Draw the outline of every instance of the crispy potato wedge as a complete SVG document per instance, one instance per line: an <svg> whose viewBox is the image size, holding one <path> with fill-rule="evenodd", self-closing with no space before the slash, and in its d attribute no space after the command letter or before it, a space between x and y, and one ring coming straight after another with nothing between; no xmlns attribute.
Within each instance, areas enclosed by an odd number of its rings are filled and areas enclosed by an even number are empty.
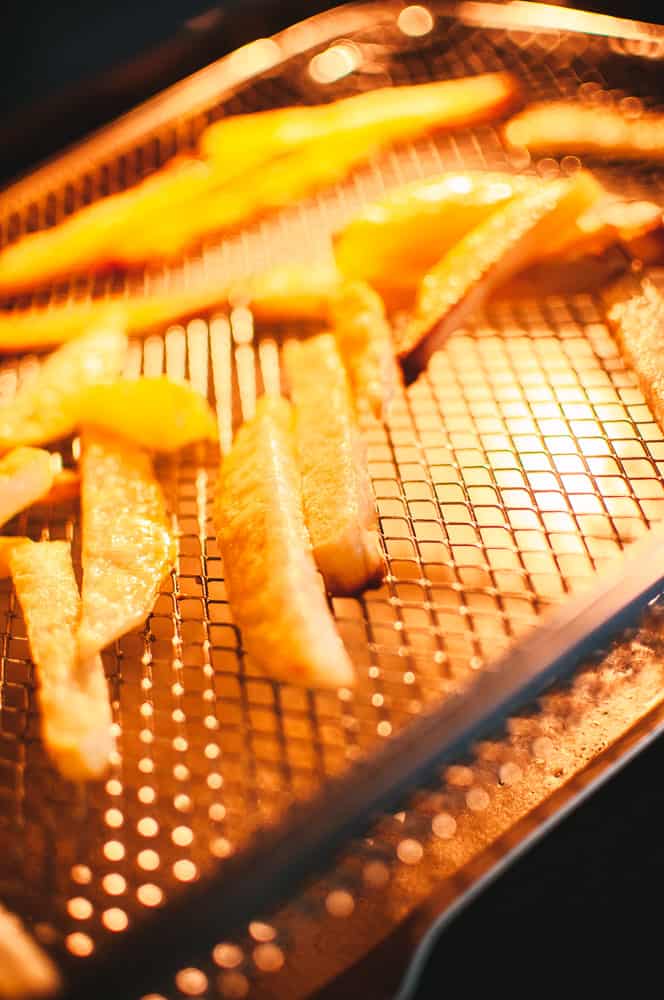
<svg viewBox="0 0 664 1000"><path fill-rule="evenodd" d="M613 106L601 106L574 101L558 100L531 105L518 113L507 122L503 131L507 141L511 146L526 148L532 154L541 154L590 156L605 159L664 161L664 114L653 112L630 115Z"/></svg>
<svg viewBox="0 0 664 1000"><path fill-rule="evenodd" d="M366 283L349 281L341 285L329 299L329 312L331 325L340 353L349 375L355 399L360 407L366 406L378 418L385 419L400 377L395 360L395 348L391 330L385 314L384 306L379 294Z"/></svg>
<svg viewBox="0 0 664 1000"><path fill-rule="evenodd" d="M494 172L471 171L446 173L398 187L381 200L370 204L334 235L334 253L339 270L347 279L365 281L378 291L390 309L405 308L411 305L421 278L460 238L515 196L535 187L538 181L531 177Z"/></svg>
<svg viewBox="0 0 664 1000"><path fill-rule="evenodd" d="M78 637L81 658L87 660L133 628L143 623L152 610L161 585L174 562L175 550L161 488L154 474L151 459L141 448L107 432L87 427L82 432L81 453L82 559L83 575L80 623Z"/></svg>
<svg viewBox="0 0 664 1000"><path fill-rule="evenodd" d="M98 777L105 771L112 748L111 715L107 683L99 656L80 658L77 632L81 608L78 588L74 574L69 543L64 541L40 542L21 540L10 547L8 559L12 578L25 621L31 653L37 671L44 743L55 764L64 776L78 781Z"/></svg>
<svg viewBox="0 0 664 1000"><path fill-rule="evenodd" d="M329 591L335 595L352 594L379 583L384 571L384 561L380 545L375 501L367 464L366 447L357 424L349 381L333 335L323 334L303 341L292 340L286 346L286 367L292 400L295 405L295 435L298 459L302 477L302 492L305 518L313 549L314 558Z"/></svg>
<svg viewBox="0 0 664 1000"><path fill-rule="evenodd" d="M206 399L189 384L176 382L164 376L120 379L113 382L89 386L77 395L74 406L78 424L103 429L151 450L169 452L179 450L197 441L216 441L218 437L216 418Z"/></svg>
<svg viewBox="0 0 664 1000"><path fill-rule="evenodd" d="M4 524L19 512L47 495L52 487L61 462L58 455L53 455L47 451L35 448L20 447L11 451L0 459L0 525Z"/></svg>
<svg viewBox="0 0 664 1000"><path fill-rule="evenodd" d="M215 523L222 556L225 580L232 614L241 632L243 647L256 665L269 676L295 684L330 688L353 685L354 671L330 612L321 579L317 572L304 519L300 472L296 462L293 409L285 399L264 397L258 401L255 416L239 428L231 450L222 461L215 512Z"/></svg>
<svg viewBox="0 0 664 1000"><path fill-rule="evenodd" d="M11 402L0 407L0 452L24 445L41 445L70 434L78 424L75 406L76 394L89 385L115 379L121 372L127 349L127 336L117 329L103 328L91 332L59 348L45 360L35 378L19 388Z"/></svg>
<svg viewBox="0 0 664 1000"><path fill-rule="evenodd" d="M570 179L551 181L510 201L461 239L422 279L413 316L406 325L397 345L397 350L407 381L416 378L430 356L465 319L495 289L538 257L541 247L554 235L571 224L594 203L597 197L598 185L587 172L579 172Z"/></svg>

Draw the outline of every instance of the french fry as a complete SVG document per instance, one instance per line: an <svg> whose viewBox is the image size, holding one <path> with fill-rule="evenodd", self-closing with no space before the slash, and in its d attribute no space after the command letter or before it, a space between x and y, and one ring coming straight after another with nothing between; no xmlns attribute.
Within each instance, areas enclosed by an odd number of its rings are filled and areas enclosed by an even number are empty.
<svg viewBox="0 0 664 1000"><path fill-rule="evenodd" d="M77 415L73 405L77 394L88 385L116 378L120 374L127 350L127 337L117 329L97 329L61 347L44 361L36 377L26 385L19 388L11 402L0 407L0 452L23 445L40 445L70 434L77 424Z"/></svg>
<svg viewBox="0 0 664 1000"><path fill-rule="evenodd" d="M662 362L664 355L664 298L660 290L648 278L639 283L631 275L614 284L605 294L608 321L619 343L622 353L637 375L640 387L647 402L659 423L664 425L664 366Z"/></svg>
<svg viewBox="0 0 664 1000"><path fill-rule="evenodd" d="M323 105L280 109L225 119L209 127L201 139L201 153L215 161L226 159L239 149L242 156L242 172L246 170L254 154L256 162L265 162L267 155L273 157L303 146L312 141L343 135L344 139L374 129L382 144L409 139L437 128L466 126L502 114L513 106L520 96L517 80L508 73L488 73L470 77L420 84L379 88Z"/></svg>
<svg viewBox="0 0 664 1000"><path fill-rule="evenodd" d="M224 574L232 615L241 632L243 647L255 663L269 676L296 684L317 687L352 686L354 679L353 667L331 616L321 579L317 572L304 519L300 472L296 460L292 407L285 399L265 397L258 401L255 416L239 428L232 448L222 461L215 511L215 523L223 561Z"/></svg>
<svg viewBox="0 0 664 1000"><path fill-rule="evenodd" d="M216 441L218 437L216 418L206 399L189 384L174 382L164 375L127 380L122 379L109 383L88 386L76 396L74 404L78 424L102 429L148 449L163 452L173 452L197 441Z"/></svg>
<svg viewBox="0 0 664 1000"><path fill-rule="evenodd" d="M334 254L339 270L347 279L365 281L378 291L391 310L411 305L421 278L456 242L498 208L538 184L535 178L496 172L470 171L446 173L398 187L381 200L370 204L334 235Z"/></svg>
<svg viewBox="0 0 664 1000"><path fill-rule="evenodd" d="M332 264L316 264L309 266L292 264L275 267L246 280L222 287L211 281L198 281L187 288L166 288L147 294L133 294L119 298L93 300L20 311L0 311L0 352L16 353L53 347L83 334L90 329L112 326L120 327L130 334L141 335L187 317L206 313L215 308L248 301L256 318L268 322L323 320L327 315L327 299L338 283L339 276Z"/></svg>
<svg viewBox="0 0 664 1000"><path fill-rule="evenodd" d="M18 447L0 458L0 525L4 524L22 510L46 496L52 487L58 470L58 456L41 449L24 447Z"/></svg>
<svg viewBox="0 0 664 1000"><path fill-rule="evenodd" d="M559 100L531 105L518 113L507 122L504 129L506 140L511 146L526 148L532 154L540 154L592 156L603 159L642 160L657 162L664 162L664 115L657 112L643 113L637 116L630 116L614 106L602 106Z"/></svg>
<svg viewBox="0 0 664 1000"><path fill-rule="evenodd" d="M113 435L87 427L82 434L80 469L81 474L82 550L83 581L78 639L81 659L88 660L115 640L144 622L153 607L163 580L174 562L174 541L170 533L165 501L148 455L140 448Z"/></svg>
<svg viewBox="0 0 664 1000"><path fill-rule="evenodd" d="M329 305L330 321L337 345L349 375L355 398L360 407L366 405L377 418L385 418L400 377L394 354L394 343L381 298L369 285L362 281L350 282L341 285L337 291L331 295Z"/></svg>
<svg viewBox="0 0 664 1000"><path fill-rule="evenodd" d="M407 324L397 345L397 352L407 380L415 378L431 355L445 340L488 295L513 275L538 258L541 247L558 232L565 229L596 201L598 185L586 172L579 172L570 179L551 181L510 201L460 240L422 279L413 316Z"/></svg>
<svg viewBox="0 0 664 1000"><path fill-rule="evenodd" d="M54 227L34 232L7 246L0 254L0 292L17 292L78 272L100 269L125 262L125 248L133 232L156 224L165 210L177 205L183 210L188 201L211 189L217 173L211 165L192 158L177 161L150 176L136 186L96 201L67 217Z"/></svg>
<svg viewBox="0 0 664 1000"><path fill-rule="evenodd" d="M22 539L10 548L8 560L12 578L25 621L32 658L37 669L44 744L55 764L64 776L76 780L99 777L106 768L112 747L110 702L102 663L98 656L80 658L77 637L81 605L68 541L32 542Z"/></svg>
<svg viewBox="0 0 664 1000"><path fill-rule="evenodd" d="M286 347L286 365L292 401L295 405L295 435L298 459L302 476L302 492L306 524L311 540L315 560L330 592L336 595L356 593L380 582L384 571L384 561L380 547L376 509L367 463L366 448L358 427L349 383L333 334L322 334L303 341L291 340Z"/></svg>
<svg viewBox="0 0 664 1000"><path fill-rule="evenodd" d="M248 221L261 212L287 204L322 185L341 179L351 168L388 143L409 139L433 129L468 125L505 113L518 99L518 84L509 73L497 73L408 87L389 88L313 108L293 108L227 119L212 127L202 139L200 148L208 160L185 159L149 177L139 185L86 207L53 228L27 235L0 253L0 292L9 293L31 288L59 277L114 265L142 264L178 253L191 244L220 229Z"/></svg>

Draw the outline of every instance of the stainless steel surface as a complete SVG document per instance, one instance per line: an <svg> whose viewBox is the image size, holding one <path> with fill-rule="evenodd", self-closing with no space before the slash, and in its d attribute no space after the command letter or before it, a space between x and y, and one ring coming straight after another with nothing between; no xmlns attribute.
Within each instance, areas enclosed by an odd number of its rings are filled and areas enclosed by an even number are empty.
<svg viewBox="0 0 664 1000"><path fill-rule="evenodd" d="M222 569L209 515L216 471L215 452L191 450L160 465L179 540L178 566L144 630L126 637L105 657L118 733L118 753L106 783L79 790L54 776L39 741L24 624L9 586L2 588L0 782L2 801L0 894L74 973L78 961L93 962L96 950L243 844L248 834L400 729L426 705L447 695L531 627L548 607L580 589L664 513L664 439L605 325L600 298L582 293L496 303L454 336L415 385L398 397L388 424L367 426L369 457L390 571L383 587L358 599L335 600L334 610L360 676L357 692L307 693L254 675L247 669L225 597ZM419 8L409 23L400 4L367 4L317 21L211 69L0 196L5 239L55 220L86 201L123 186L195 142L205 124L219 114L304 101L312 103L373 86L510 67L523 78L531 99L577 93L587 101L639 96L648 107L661 100L661 41L655 32L602 35L601 22L578 21L579 31L551 26L551 11L532 4L532 24L522 25L523 8L477 5ZM607 660L583 669L574 688L551 695L543 710L513 721L508 738L491 743L442 777L440 788L416 794L410 810L386 820L333 871L268 925L253 924L245 940L220 945L200 969L183 971L169 996L304 996L356 960L444 883L452 900L465 893L464 867L620 738L660 700L659 625L648 624ZM385 154L341 187L221 240L211 240L200 252L169 271L61 284L50 293L54 301L206 273L220 282L283 260L329 254L329 233L362 203L398 182L453 166L551 171L574 169L573 161L528 163L505 152L495 128L481 127ZM215 400L224 422L251 410L254 394L277 375L281 330L253 328L245 312L197 319L132 345L126 371L188 376ZM358 67L333 83L321 84L310 75L312 57L341 35ZM79 537L74 505L15 525L35 537ZM661 171L604 168L602 178L619 189L661 197ZM37 363L31 358L3 369L0 387L8 396ZM253 66L266 72L240 85L242 69Z"/></svg>

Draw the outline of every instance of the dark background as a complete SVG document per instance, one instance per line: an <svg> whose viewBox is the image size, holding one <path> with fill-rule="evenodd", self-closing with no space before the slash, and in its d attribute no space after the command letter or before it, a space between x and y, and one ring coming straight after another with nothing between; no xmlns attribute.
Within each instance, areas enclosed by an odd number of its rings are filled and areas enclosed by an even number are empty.
<svg viewBox="0 0 664 1000"><path fill-rule="evenodd" d="M662 949L660 915L664 893L664 744L661 740L638 758L495 883L446 931L426 969L418 999L446 997L458 989L473 998L488 981L493 995L537 995L555 989L574 997L584 990L592 997L614 985L617 972L630 975L630 996L645 996L645 982L657 983ZM38 0L11 1L0 14L0 175L6 179L91 128L253 36L265 35L328 4L231 0L214 9L208 0L161 0L160 4L141 2L90 3L85 7ZM664 13L641 0L586 3L585 8L664 23ZM361 993L371 1000L371 983Z"/></svg>

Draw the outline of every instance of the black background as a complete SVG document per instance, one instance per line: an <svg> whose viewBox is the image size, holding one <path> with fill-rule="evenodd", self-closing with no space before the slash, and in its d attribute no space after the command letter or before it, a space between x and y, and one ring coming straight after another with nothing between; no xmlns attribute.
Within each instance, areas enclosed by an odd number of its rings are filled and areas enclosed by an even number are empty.
<svg viewBox="0 0 664 1000"><path fill-rule="evenodd" d="M417 1000L450 996L459 991L473 998L480 991L498 996L547 995L551 989L575 997L583 991L594 997L616 985L617 973L629 975L629 996L642 997L657 981L664 944L660 920L664 891L664 743L659 740L481 895L443 935L425 972ZM211 9L209 0L184 0L92 2L85 6L36 0L10 1L0 16L0 176L8 177L55 150L57 144L104 120L246 39L247 30L256 37L318 9L325 4L288 2L266 4L237 0L226 2L206 40L187 22ZM640 0L585 4L587 9L664 22L664 11ZM367 983L361 995L370 1000L374 989Z"/></svg>

